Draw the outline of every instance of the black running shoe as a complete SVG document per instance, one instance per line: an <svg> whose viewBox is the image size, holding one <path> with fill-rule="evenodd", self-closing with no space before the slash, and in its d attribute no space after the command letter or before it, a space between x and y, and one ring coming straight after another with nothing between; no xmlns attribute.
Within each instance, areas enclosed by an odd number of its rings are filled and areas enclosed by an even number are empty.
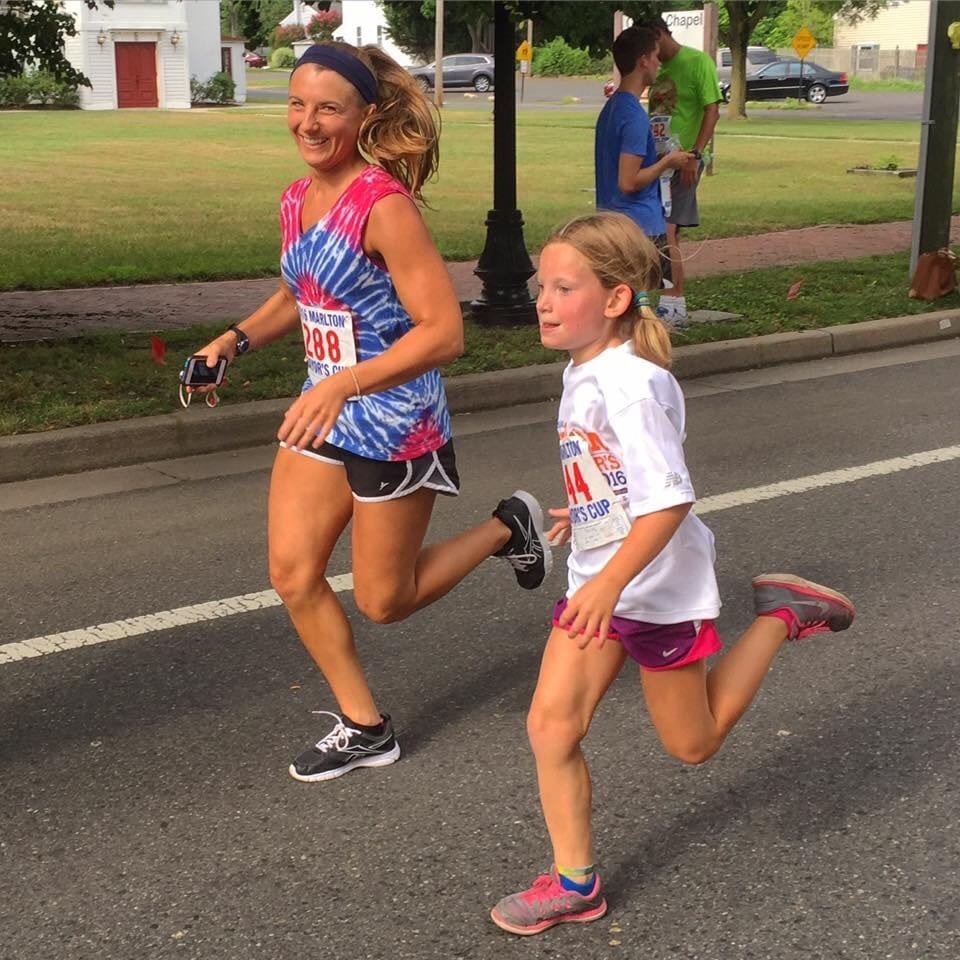
<svg viewBox="0 0 960 960"><path fill-rule="evenodd" d="M342 717L329 711L314 711L331 716L336 721L333 729L313 746L299 755L289 767L289 774L299 781L310 782L334 779L358 767L376 767L392 764L400 757L400 749L394 735L391 719L388 715L383 715L383 732L372 735L347 725Z"/></svg>
<svg viewBox="0 0 960 960"><path fill-rule="evenodd" d="M540 586L552 567L552 555L543 530L543 513L538 501L526 491L518 490L510 497L501 501L492 515L506 525L511 532L511 537L505 546L493 555L505 558L513 566L518 583L523 589L534 589Z"/></svg>

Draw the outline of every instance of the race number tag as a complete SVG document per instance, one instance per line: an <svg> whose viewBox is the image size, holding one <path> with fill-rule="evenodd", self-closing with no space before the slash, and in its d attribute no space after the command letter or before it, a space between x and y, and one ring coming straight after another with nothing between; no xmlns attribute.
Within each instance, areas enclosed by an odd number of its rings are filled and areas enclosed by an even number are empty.
<svg viewBox="0 0 960 960"><path fill-rule="evenodd" d="M314 384L345 369L356 365L357 359L353 328L353 315L347 310L330 310L298 303L309 379Z"/></svg>
<svg viewBox="0 0 960 960"><path fill-rule="evenodd" d="M574 549L587 550L624 539L630 531L631 523L622 503L627 497L626 474L618 457L606 446L598 435L576 429L568 430L560 428L560 447L565 486L567 491Z"/></svg>
<svg viewBox="0 0 960 960"><path fill-rule="evenodd" d="M654 115L650 117L650 123L656 146L657 155L662 156L669 151L669 143L671 135L670 130L671 119L670 115Z"/></svg>

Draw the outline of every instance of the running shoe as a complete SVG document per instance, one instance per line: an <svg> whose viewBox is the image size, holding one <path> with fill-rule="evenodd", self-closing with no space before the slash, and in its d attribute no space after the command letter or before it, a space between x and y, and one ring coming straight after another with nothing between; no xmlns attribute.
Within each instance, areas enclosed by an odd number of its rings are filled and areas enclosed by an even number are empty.
<svg viewBox="0 0 960 960"><path fill-rule="evenodd" d="M673 306L665 305L661 303L656 309L656 315L670 330L679 331L686 331L689 327L689 320L685 306L682 311Z"/></svg>
<svg viewBox="0 0 960 960"><path fill-rule="evenodd" d="M511 532L510 540L494 556L505 558L513 567L518 584L525 589L534 589L540 586L553 565L550 548L545 536L542 510L537 500L526 491L518 490L510 497L501 501L492 515L506 525Z"/></svg>
<svg viewBox="0 0 960 960"><path fill-rule="evenodd" d="M572 922L583 923L599 919L606 913L607 903L601 894L599 876L595 875L593 888L588 896L562 888L557 871L553 867L549 873L538 877L530 888L502 899L491 911L491 917L497 925L508 932L523 936L536 934L560 923Z"/></svg>
<svg viewBox="0 0 960 960"><path fill-rule="evenodd" d="M793 640L802 639L820 632L846 630L855 618L855 609L851 600L841 593L794 575L786 574L766 574L753 579L755 610L758 615L769 614L777 610L786 609L792 612L796 620L789 639Z"/></svg>
<svg viewBox="0 0 960 960"><path fill-rule="evenodd" d="M311 782L333 779L359 767L377 767L392 764L400 757L400 748L395 738L391 718L387 715L382 715L384 728L380 734L372 735L347 725L340 715L327 711L314 711L332 717L335 722L332 730L313 746L299 755L289 767L290 776L300 781Z"/></svg>

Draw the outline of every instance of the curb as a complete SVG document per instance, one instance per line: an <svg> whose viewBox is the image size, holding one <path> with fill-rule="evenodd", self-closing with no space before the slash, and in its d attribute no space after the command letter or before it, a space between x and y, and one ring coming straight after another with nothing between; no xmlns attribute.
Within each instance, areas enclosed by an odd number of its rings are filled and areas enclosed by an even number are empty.
<svg viewBox="0 0 960 960"><path fill-rule="evenodd" d="M290 399L277 399L195 410L0 438L0 483L4 483L270 444ZM756 368L960 337L960 310L947 310L807 331L683 346L675 349L673 372L680 380ZM457 414L545 401L559 397L564 362L454 377L444 381L452 414Z"/></svg>

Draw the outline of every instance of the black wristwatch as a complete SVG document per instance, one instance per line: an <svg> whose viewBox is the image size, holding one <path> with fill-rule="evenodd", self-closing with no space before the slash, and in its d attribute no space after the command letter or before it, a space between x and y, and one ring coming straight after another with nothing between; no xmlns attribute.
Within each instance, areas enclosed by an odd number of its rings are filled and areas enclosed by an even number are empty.
<svg viewBox="0 0 960 960"><path fill-rule="evenodd" d="M249 337L236 325L231 325L228 330L234 333L236 338L236 355L242 355L250 350L251 344Z"/></svg>
<svg viewBox="0 0 960 960"><path fill-rule="evenodd" d="M694 158L698 160L702 160L702 154L700 150L693 148L690 152Z"/></svg>

